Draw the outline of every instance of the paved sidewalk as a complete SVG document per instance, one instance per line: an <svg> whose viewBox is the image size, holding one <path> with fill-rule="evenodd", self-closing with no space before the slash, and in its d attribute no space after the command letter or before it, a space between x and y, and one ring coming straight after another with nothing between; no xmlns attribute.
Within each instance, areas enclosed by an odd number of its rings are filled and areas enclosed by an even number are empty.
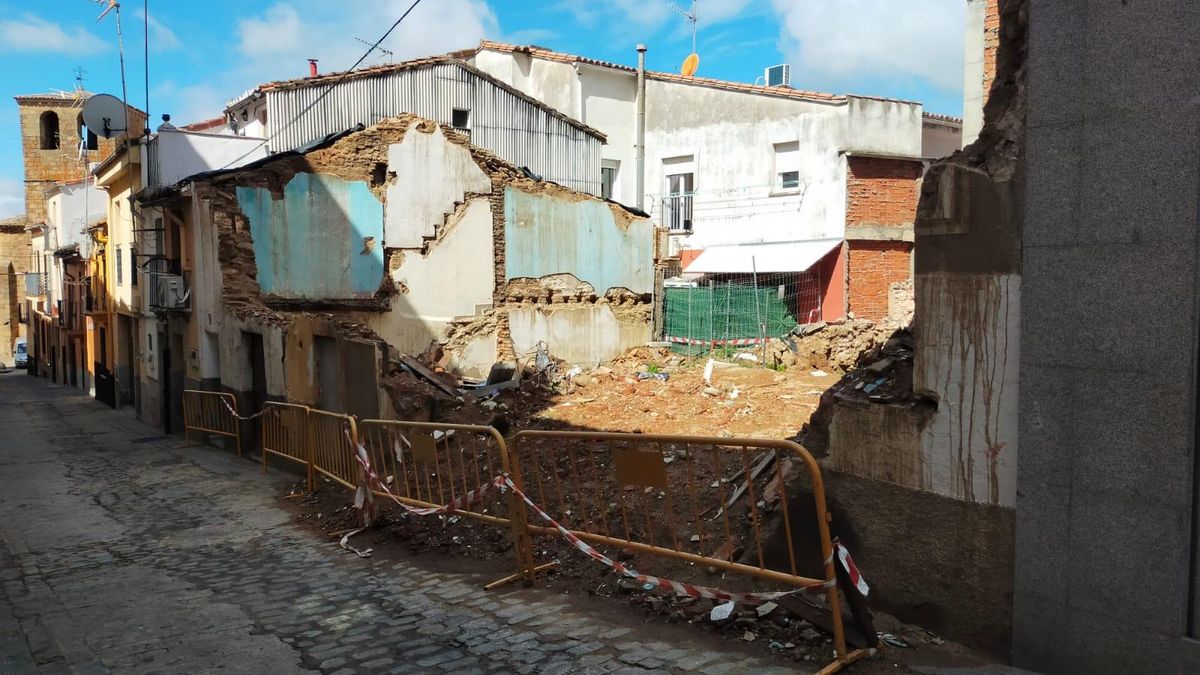
<svg viewBox="0 0 1200 675"><path fill-rule="evenodd" d="M551 673L660 672L743 673L794 672L762 657L720 650L711 635L681 630L673 644L646 640L633 628L571 605L566 597L535 591L486 593L469 577L431 573L409 564L358 559L294 526L274 498L286 477L261 475L254 464L211 448L190 448L135 421L127 411L112 411L72 390L14 373L0 376L0 673L345 673Z"/></svg>

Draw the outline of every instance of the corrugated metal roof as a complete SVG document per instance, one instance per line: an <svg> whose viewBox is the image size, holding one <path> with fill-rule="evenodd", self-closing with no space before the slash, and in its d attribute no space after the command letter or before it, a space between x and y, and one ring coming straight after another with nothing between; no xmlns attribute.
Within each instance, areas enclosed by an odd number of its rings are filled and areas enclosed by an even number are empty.
<svg viewBox="0 0 1200 675"><path fill-rule="evenodd" d="M270 148L285 151L358 123L373 124L381 119L411 113L452 127L456 123L454 110L468 111L469 120L462 132L468 134L472 143L517 166L525 167L551 181L594 195L600 194L602 134L487 76L475 68L455 59L428 59L414 65L372 69L369 76L353 73L348 77L328 76L275 84L265 90L268 108Z"/></svg>
<svg viewBox="0 0 1200 675"><path fill-rule="evenodd" d="M434 57L421 58L393 64L385 64L352 71L333 72L311 77L269 82L246 94L239 102L257 93L266 93L314 87L371 78L381 77L401 72L449 64L453 64L469 71L475 76L533 105L540 107L549 113L605 142L607 138L604 133L555 109L461 60L450 56L443 55Z"/></svg>

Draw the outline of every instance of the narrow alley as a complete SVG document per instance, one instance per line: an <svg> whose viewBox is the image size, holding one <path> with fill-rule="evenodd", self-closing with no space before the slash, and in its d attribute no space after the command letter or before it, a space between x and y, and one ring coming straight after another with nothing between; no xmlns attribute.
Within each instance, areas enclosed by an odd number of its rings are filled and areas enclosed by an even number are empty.
<svg viewBox="0 0 1200 675"><path fill-rule="evenodd" d="M651 642L636 618L593 614L547 592L514 587L494 594L481 591L483 579L425 571L409 564L359 559L295 526L276 497L291 479L276 472L264 477L248 462L203 445L189 448L177 437L160 435L128 414L117 414L72 389L13 373L0 376L0 419L5 449L0 465L0 673L273 673L546 672L797 672L722 645L717 652L703 634L655 625Z"/></svg>

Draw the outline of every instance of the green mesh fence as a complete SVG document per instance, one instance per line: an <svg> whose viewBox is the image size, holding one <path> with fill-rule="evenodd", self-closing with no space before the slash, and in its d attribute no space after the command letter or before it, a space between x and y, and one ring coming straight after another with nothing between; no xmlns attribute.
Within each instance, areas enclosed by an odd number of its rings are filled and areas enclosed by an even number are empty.
<svg viewBox="0 0 1200 675"><path fill-rule="evenodd" d="M798 317L810 314L819 304L819 287L815 293L809 290L798 275L774 276L758 279L757 288L754 281L704 281L699 287L664 288L664 338L678 351L692 354L703 353L713 344L719 348L753 345L762 337L782 337L805 320Z"/></svg>

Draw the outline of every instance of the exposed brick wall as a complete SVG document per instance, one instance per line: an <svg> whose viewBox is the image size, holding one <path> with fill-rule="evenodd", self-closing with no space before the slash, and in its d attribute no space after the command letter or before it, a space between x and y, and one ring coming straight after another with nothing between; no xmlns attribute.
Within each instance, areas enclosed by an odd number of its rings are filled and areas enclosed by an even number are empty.
<svg viewBox="0 0 1200 675"><path fill-rule="evenodd" d="M915 217L923 168L923 164L918 161L896 159L852 156L848 158L847 193L847 226L912 226Z"/></svg>
<svg viewBox="0 0 1200 675"><path fill-rule="evenodd" d="M849 241L848 246L848 263L849 311L859 318L881 321L889 315L889 300L892 284L910 280L912 243L901 241Z"/></svg>
<svg viewBox="0 0 1200 675"><path fill-rule="evenodd" d="M1000 23L999 0L987 0L984 23L984 49L983 72L983 101L985 105L995 77L996 65L996 57L999 44L999 29Z"/></svg>

